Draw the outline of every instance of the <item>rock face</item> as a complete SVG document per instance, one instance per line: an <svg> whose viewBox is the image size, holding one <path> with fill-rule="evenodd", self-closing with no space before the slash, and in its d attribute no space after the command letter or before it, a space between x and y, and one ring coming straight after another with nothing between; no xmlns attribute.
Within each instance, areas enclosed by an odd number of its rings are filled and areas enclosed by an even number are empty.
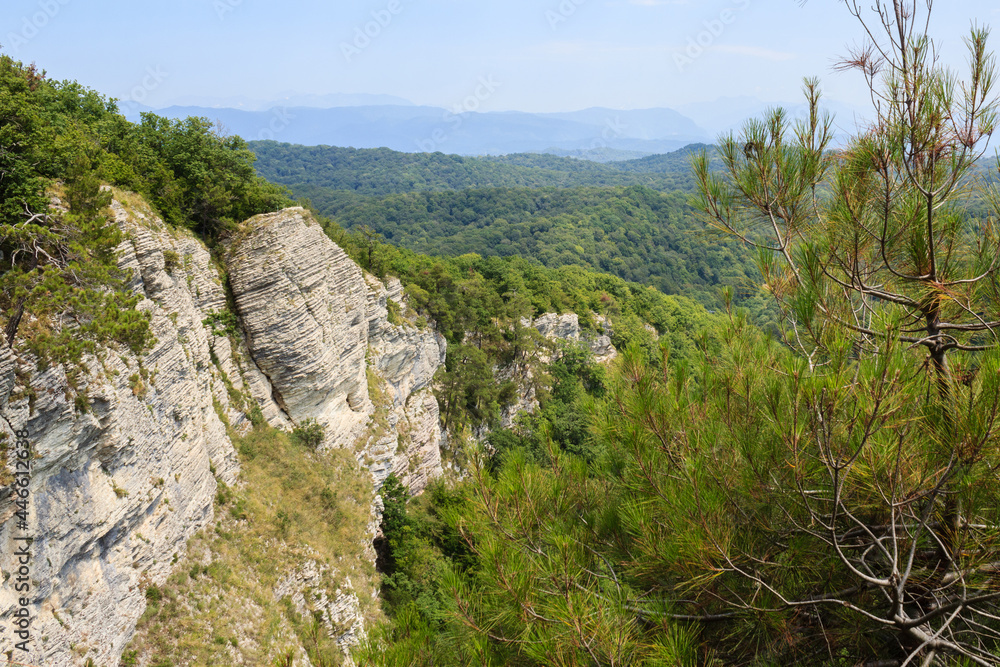
<svg viewBox="0 0 1000 667"><path fill-rule="evenodd" d="M302 209L257 217L247 222L247 234L232 243L225 258L239 314L252 356L273 387L275 398L290 419L298 423L312 418L326 427L326 444L345 446L359 436L373 408L368 395L365 363L369 325L366 306L368 288L358 267L343 251L328 240L318 224L306 225Z"/></svg>
<svg viewBox="0 0 1000 667"><path fill-rule="evenodd" d="M618 357L618 352L611 342L611 324L605 316L596 316L599 332L583 330L579 323L579 316L575 313L558 314L554 313L546 313L533 320L522 320L522 326L533 327L557 350L562 346L570 344L582 344L590 351L597 363L607 363ZM499 381L515 380L519 387L517 401L503 409L501 416L501 427L507 429L515 428L518 416L524 413L532 413L540 406L535 392L533 372L530 366L524 367L510 366L497 369L496 374ZM550 352L544 352L538 359L544 363L553 361ZM478 437L485 437L485 432Z"/></svg>
<svg viewBox="0 0 1000 667"><path fill-rule="evenodd" d="M226 260L241 321L245 329L251 356L270 382L277 402L295 424L311 419L325 427L324 447L353 447L361 461L372 470L377 486L393 471L399 472L414 493L421 491L429 478L441 473L437 402L416 397L431 384L435 371L444 362L445 342L440 335L405 324L390 324L387 303L391 291L399 301L403 290L396 280L388 287L364 272L328 237L303 208L295 208L254 218L245 224L245 233L230 244Z"/></svg>
<svg viewBox="0 0 1000 667"><path fill-rule="evenodd" d="M117 351L86 360L84 377L71 381L61 366L41 370L29 355L0 345L0 431L13 443L14 431L27 431L34 452L28 528L18 525L12 487L0 488L0 644L6 649L18 642L13 622L22 597L28 596L32 653L14 657L38 665L116 665L146 605L145 587L163 582L192 534L212 521L217 480L237 484L240 464L226 427L242 433L255 413L279 429L313 418L326 427L326 446L358 446L358 459L369 459L377 480L387 469L403 472L418 489L440 471L440 430L436 403L427 388L444 354L444 342L431 332L388 323L386 301L394 291L361 271L299 208L254 219L229 250L227 267L245 335L220 335L217 315L226 310L227 299L221 274L202 242L115 202L113 208L129 239L120 247L120 265L132 271L131 288L143 297L139 308L150 313L157 344L141 358ZM16 593L10 576L19 566L14 554L23 537L31 537L30 593ZM331 603L331 623L359 632L350 618L347 592Z"/></svg>
<svg viewBox="0 0 1000 667"><path fill-rule="evenodd" d="M617 357L618 353L610 341L611 330L609 321L603 316L597 316L597 323L600 329L599 333L582 330L579 323L579 316L575 313L556 314L552 313L547 313L535 319L532 324L543 336L551 341L569 343L582 342L592 353L596 362L604 363Z"/></svg>
<svg viewBox="0 0 1000 667"><path fill-rule="evenodd" d="M369 283L369 329L372 365L376 376L383 384L386 405L391 404L387 418L389 432L378 439L365 455L375 459L370 467L379 486L392 471L408 486L412 494L420 493L430 480L442 474L441 445L443 437L438 404L431 387L436 370L445 364L446 340L439 334L406 325L394 325L388 321L388 301L392 298L401 309L406 309L402 299L402 286L398 280L391 279L387 289L376 281ZM381 460L376 454L376 450L382 454Z"/></svg>
<svg viewBox="0 0 1000 667"><path fill-rule="evenodd" d="M0 428L26 430L35 456L30 487L29 525L26 532L10 519L13 508L9 487L0 503L0 567L6 575L17 568L12 558L20 536L33 536L30 601L32 654L18 657L34 664L73 665L92 657L96 664L115 664L145 607L144 586L167 578L174 554L184 550L187 538L211 519L216 476L233 483L240 468L220 415L242 425L247 419L230 401L222 377L224 367L234 374L236 353L225 338L215 338L201 323L209 311L225 306L225 293L203 245L191 238L174 239L164 231L135 222L119 204L115 210L130 238L121 249L121 264L133 272L132 288L144 297L139 307L150 313L157 344L142 360L119 352L88 360L88 376L77 384L87 392L73 391L61 366L40 372L26 355L13 360L23 379L9 396L11 356L1 356ZM11 614L19 604L12 585L0 588L0 644L14 646Z"/></svg>
<svg viewBox="0 0 1000 667"><path fill-rule="evenodd" d="M0 344L0 405L6 404L10 393L13 388L15 381L16 358L13 352L6 345Z"/></svg>
<svg viewBox="0 0 1000 667"><path fill-rule="evenodd" d="M274 595L276 602L288 598L300 616L307 617L318 613L321 621L331 635L337 637L337 643L345 653L352 647L356 645L367 635L360 618L360 603L349 577L345 578L342 586L333 593L335 597L331 600L326 590L326 577L331 574L336 575L329 566L315 561L308 561L282 579L275 588ZM307 598L310 594L313 598L311 605Z"/></svg>

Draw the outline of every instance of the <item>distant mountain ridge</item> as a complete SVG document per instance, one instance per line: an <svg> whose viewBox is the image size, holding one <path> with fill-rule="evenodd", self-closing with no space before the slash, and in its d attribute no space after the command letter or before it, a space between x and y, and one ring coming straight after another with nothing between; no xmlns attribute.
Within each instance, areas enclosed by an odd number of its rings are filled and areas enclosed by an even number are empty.
<svg viewBox="0 0 1000 667"><path fill-rule="evenodd" d="M715 101L682 105L678 109L664 108L625 110L597 107L570 112L534 113L516 111L464 112L414 104L405 99L386 95L348 94L313 95L289 93L269 102L240 97L227 99L191 98L202 104L180 105L155 110L126 100L120 104L128 120L137 121L141 112L148 111L170 118L205 117L220 124L225 131L253 142L270 140L307 146L340 146L360 149L385 148L408 153L442 153L467 156L498 155L517 153L548 153L603 162L618 161L672 152L693 143L713 143L720 134L739 129L747 118L758 117L775 106L752 97L724 98ZM824 107L836 113L838 131L850 133L862 117L849 105L824 100ZM801 103L783 104L792 118L802 117L805 111ZM233 106L217 106L219 101Z"/></svg>
<svg viewBox="0 0 1000 667"><path fill-rule="evenodd" d="M669 152L695 142L707 141L710 136L691 119L671 109L619 110L596 108L564 113L488 112L456 113L437 107L392 104L319 108L304 106L275 107L267 111L193 106L175 106L157 110L157 114L168 118L203 117L219 122L226 131L249 140L273 140L304 145L350 146L356 148L387 148L408 153L435 152L464 155L493 155L551 150L586 151L605 149L642 154ZM126 117L136 120L142 108L125 106Z"/></svg>

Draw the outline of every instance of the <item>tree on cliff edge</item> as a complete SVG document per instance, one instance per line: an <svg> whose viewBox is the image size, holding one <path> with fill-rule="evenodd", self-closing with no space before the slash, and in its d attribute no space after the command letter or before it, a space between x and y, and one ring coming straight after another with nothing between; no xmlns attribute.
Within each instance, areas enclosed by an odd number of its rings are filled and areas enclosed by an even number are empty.
<svg viewBox="0 0 1000 667"><path fill-rule="evenodd" d="M123 273L118 270L115 250L123 236L108 214L111 193L101 191L96 165L91 161L97 150L75 118L58 110L65 108L84 109L98 97L70 83L53 84L32 66L27 66L0 55L0 307L5 343L12 348L28 324L29 333L22 337L39 359L50 362L79 362L84 354L113 339L137 352L145 348L151 340L148 317L134 308L139 298L123 291ZM69 211L50 208L45 189L54 178L62 178Z"/></svg>

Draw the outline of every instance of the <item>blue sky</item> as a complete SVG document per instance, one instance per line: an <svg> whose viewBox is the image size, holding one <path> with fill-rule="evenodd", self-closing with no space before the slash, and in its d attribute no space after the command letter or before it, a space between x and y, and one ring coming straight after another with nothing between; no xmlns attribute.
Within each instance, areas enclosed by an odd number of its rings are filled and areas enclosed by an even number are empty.
<svg viewBox="0 0 1000 667"><path fill-rule="evenodd" d="M478 110L565 111L597 106L624 109L680 106L724 97L754 96L766 102L798 102L802 76L820 75L828 98L865 108L864 88L856 75L831 72L832 61L863 36L860 27L838 0L688 0L340 0L4 0L0 8L0 43L6 53L26 62L34 61L56 78L71 78L117 98L137 98L153 107L233 98L276 99L286 92L392 94L418 103L452 108L475 95ZM964 54L961 38L972 22L1000 24L996 0L937 0L932 28L947 62L962 63Z"/></svg>

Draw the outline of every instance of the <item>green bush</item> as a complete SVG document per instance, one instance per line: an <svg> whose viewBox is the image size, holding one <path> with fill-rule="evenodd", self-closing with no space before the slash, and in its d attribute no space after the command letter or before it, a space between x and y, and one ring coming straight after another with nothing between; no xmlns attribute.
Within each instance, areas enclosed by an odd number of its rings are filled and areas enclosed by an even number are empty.
<svg viewBox="0 0 1000 667"><path fill-rule="evenodd" d="M173 275L173 271L180 266L180 256L176 251L170 250L166 250L163 252L164 260L164 271L170 275Z"/></svg>
<svg viewBox="0 0 1000 667"><path fill-rule="evenodd" d="M227 337L236 337L239 332L239 325L237 315L229 310L223 310L219 311L211 311L201 324L210 328L214 336Z"/></svg>
<svg viewBox="0 0 1000 667"><path fill-rule="evenodd" d="M293 429L292 437L295 442L310 449L317 449L322 443L325 433L324 427L313 419L306 419Z"/></svg>
<svg viewBox="0 0 1000 667"><path fill-rule="evenodd" d="M387 299L387 308L388 314L387 316L388 322L394 325L399 326L403 325L404 321L400 305L392 299Z"/></svg>

